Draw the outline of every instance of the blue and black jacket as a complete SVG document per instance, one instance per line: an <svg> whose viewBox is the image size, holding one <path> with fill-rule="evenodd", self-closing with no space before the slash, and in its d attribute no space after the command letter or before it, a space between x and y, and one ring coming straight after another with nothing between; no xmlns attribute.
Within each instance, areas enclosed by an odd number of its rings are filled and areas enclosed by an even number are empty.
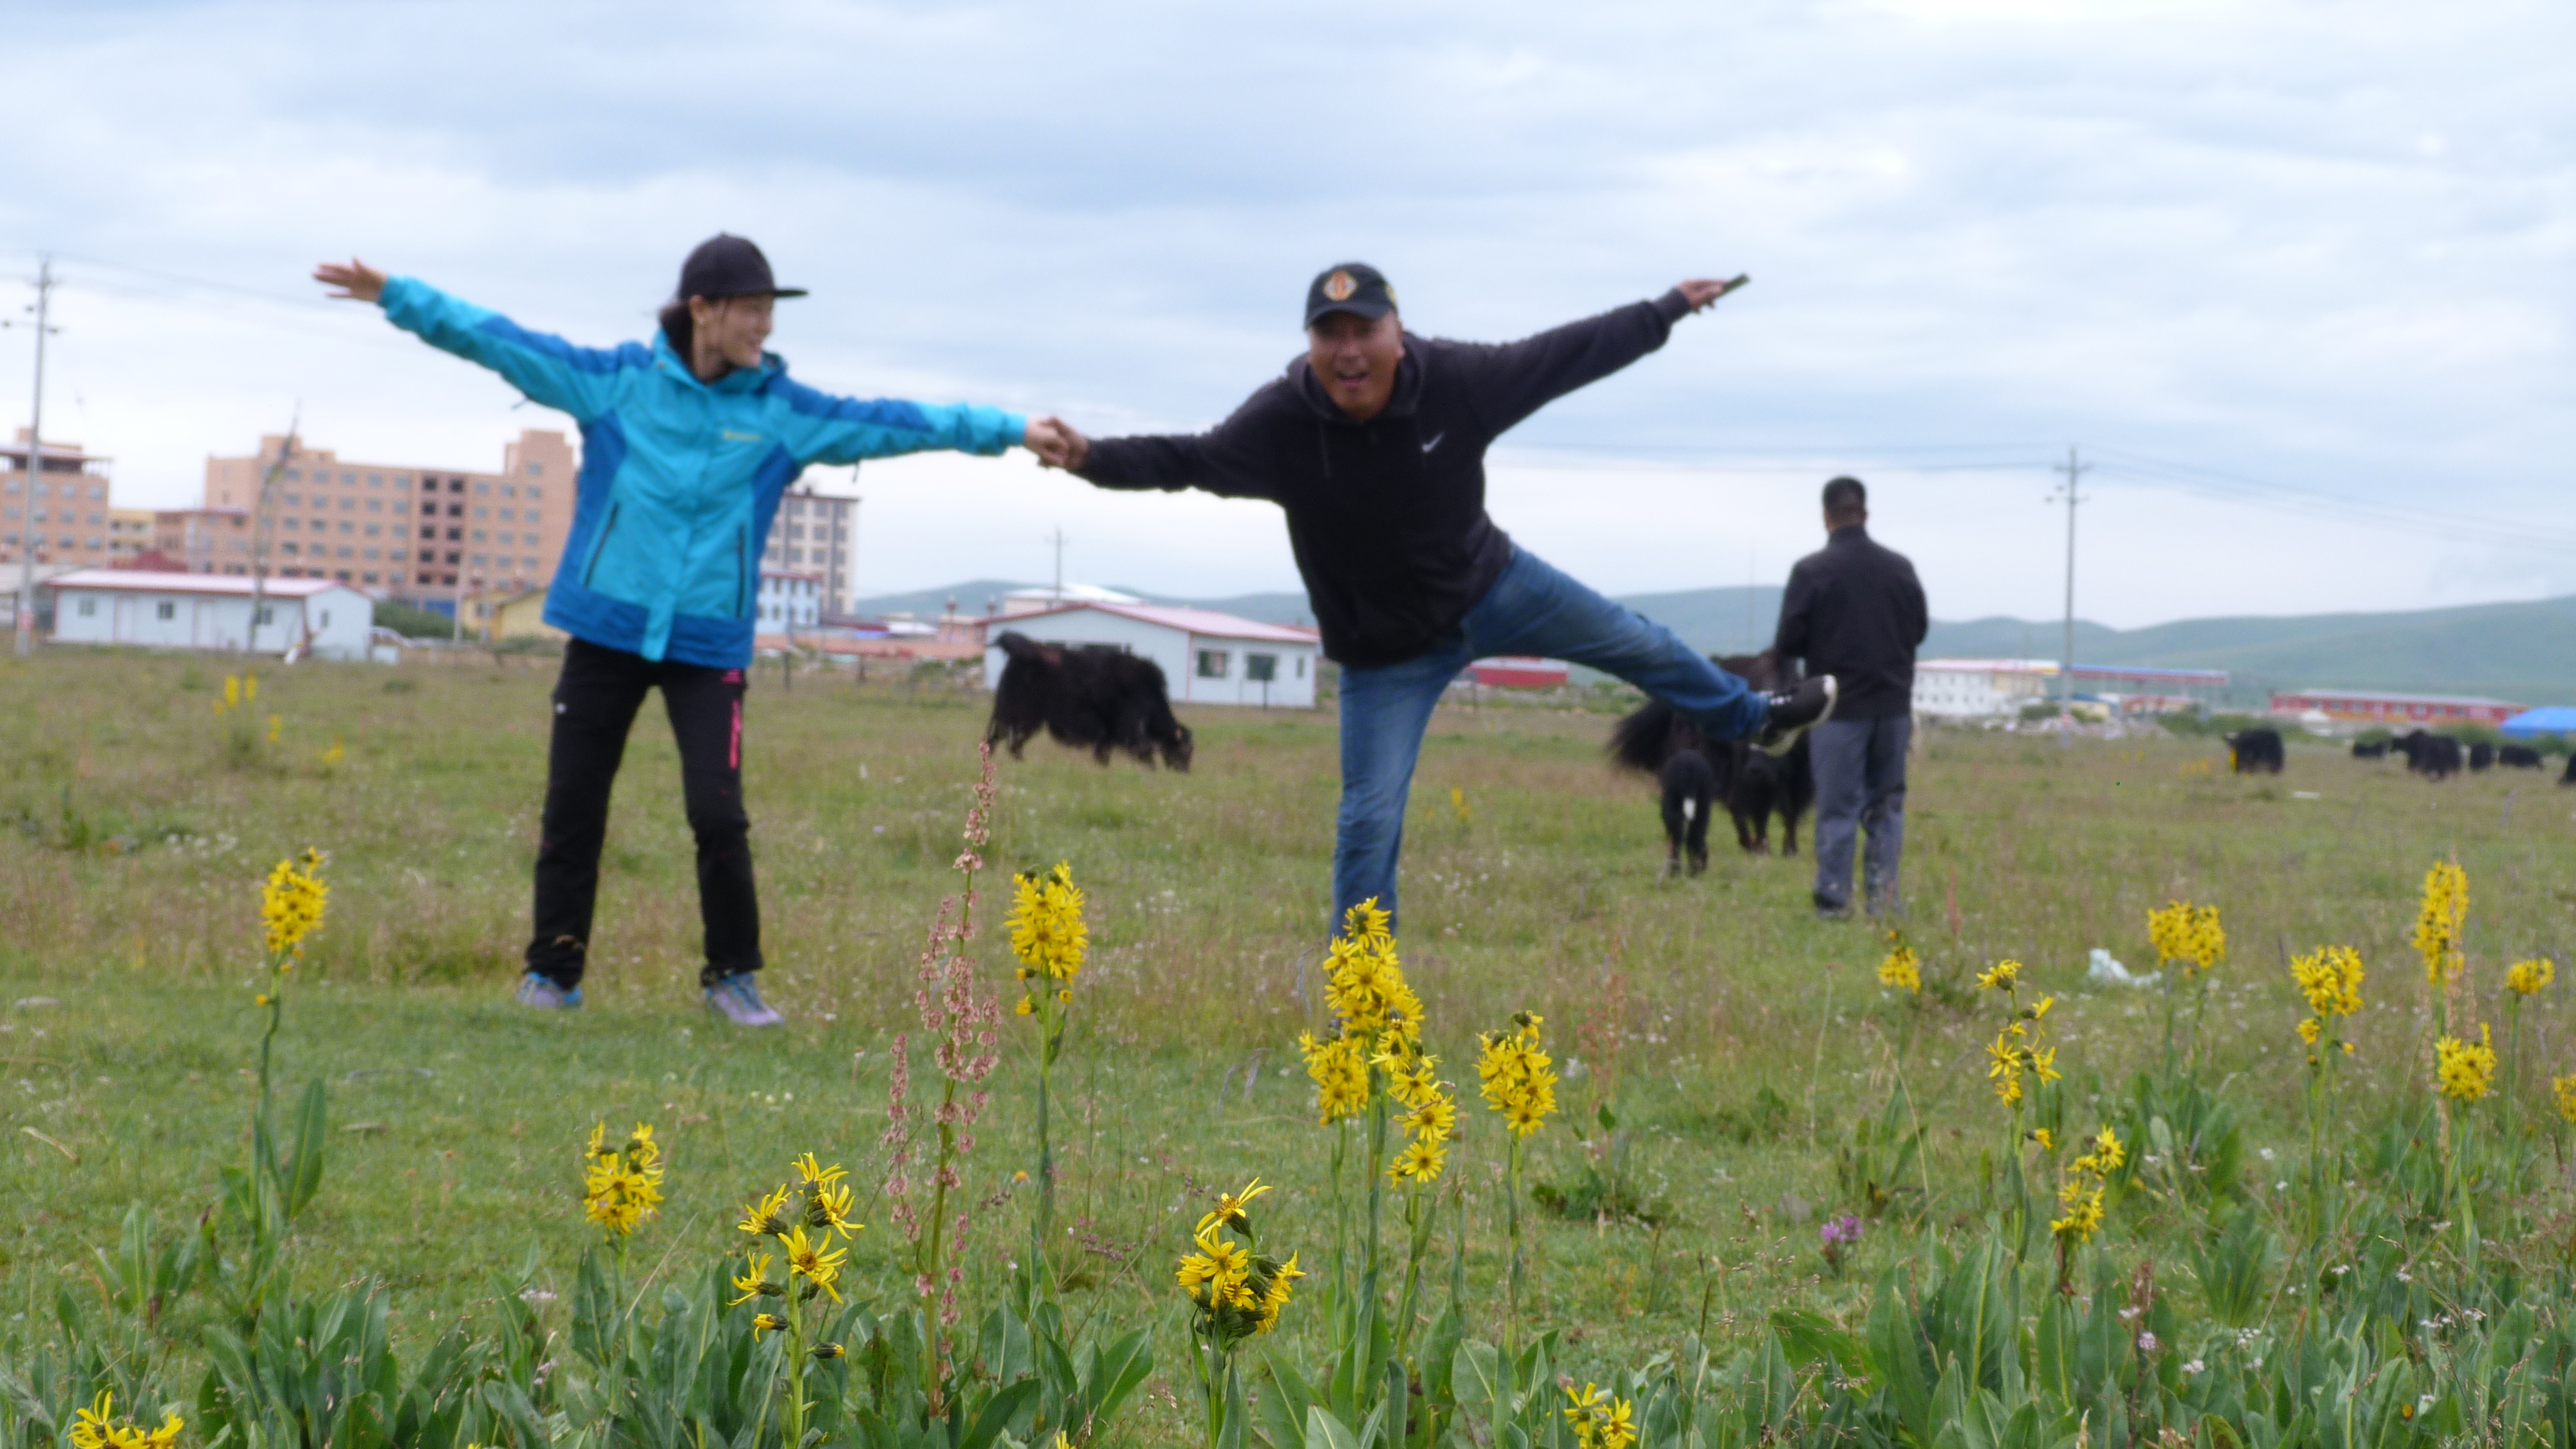
<svg viewBox="0 0 2576 1449"><path fill-rule="evenodd" d="M544 620L576 637L647 658L725 668L746 665L752 654L760 560L780 496L809 463L842 464L941 448L992 456L1023 440L1024 417L989 407L838 398L792 381L776 355L710 383L700 380L662 337L607 349L580 348L402 276L388 280L380 301L389 321L446 351L491 368L537 403L568 413L580 428L583 444L574 518L545 603Z"/></svg>

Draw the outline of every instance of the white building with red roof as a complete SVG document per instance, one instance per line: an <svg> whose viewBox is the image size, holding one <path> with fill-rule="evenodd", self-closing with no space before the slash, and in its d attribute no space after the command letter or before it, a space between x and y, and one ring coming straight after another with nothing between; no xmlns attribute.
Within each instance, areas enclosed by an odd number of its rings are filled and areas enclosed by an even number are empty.
<svg viewBox="0 0 2576 1449"><path fill-rule="evenodd" d="M1194 607L1069 599L1059 604L984 619L986 687L996 686L1005 661L995 641L1004 632L1016 632L1042 644L1109 645L1152 660L1162 668L1172 702L1292 708L1314 708L1321 639L1314 628L1266 623Z"/></svg>

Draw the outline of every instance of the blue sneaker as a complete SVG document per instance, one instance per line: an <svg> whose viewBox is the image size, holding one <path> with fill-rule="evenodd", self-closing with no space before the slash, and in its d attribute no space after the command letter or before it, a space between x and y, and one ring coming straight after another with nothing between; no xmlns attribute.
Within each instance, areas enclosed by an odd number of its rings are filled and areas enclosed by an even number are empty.
<svg viewBox="0 0 2576 1449"><path fill-rule="evenodd" d="M763 1002L752 972L744 971L725 976L703 988L703 995L707 1005L738 1026L751 1027L771 1027L783 1024L783 1017Z"/></svg>
<svg viewBox="0 0 2576 1449"><path fill-rule="evenodd" d="M515 998L520 1005L549 1009L579 1009L583 1003L580 986L565 987L534 971L528 971L522 978L516 989Z"/></svg>

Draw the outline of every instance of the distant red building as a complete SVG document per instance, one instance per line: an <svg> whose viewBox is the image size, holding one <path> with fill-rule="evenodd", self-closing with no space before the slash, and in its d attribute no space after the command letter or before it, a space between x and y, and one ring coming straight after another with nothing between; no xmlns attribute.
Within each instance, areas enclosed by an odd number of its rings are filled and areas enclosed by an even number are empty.
<svg viewBox="0 0 2576 1449"><path fill-rule="evenodd" d="M1505 688L1554 688L1566 685L1569 679L1569 667L1565 662L1533 657L1502 656L1477 660L1470 667L1470 676L1479 686Z"/></svg>
<svg viewBox="0 0 2576 1449"><path fill-rule="evenodd" d="M2523 711L2524 705L2485 697L2417 695L2363 691L2308 691L2272 693L2269 706L2272 714L2296 716L2314 711L2335 719L2391 725L2476 724L2497 725Z"/></svg>

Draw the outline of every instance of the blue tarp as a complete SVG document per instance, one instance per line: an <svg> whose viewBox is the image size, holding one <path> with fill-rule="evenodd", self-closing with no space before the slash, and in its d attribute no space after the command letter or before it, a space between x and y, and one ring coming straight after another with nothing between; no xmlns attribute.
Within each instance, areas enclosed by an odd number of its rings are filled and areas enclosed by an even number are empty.
<svg viewBox="0 0 2576 1449"><path fill-rule="evenodd" d="M2528 710L2505 721L2498 727L2507 737L2526 738L2556 734L2576 734L2576 707L2552 706Z"/></svg>

